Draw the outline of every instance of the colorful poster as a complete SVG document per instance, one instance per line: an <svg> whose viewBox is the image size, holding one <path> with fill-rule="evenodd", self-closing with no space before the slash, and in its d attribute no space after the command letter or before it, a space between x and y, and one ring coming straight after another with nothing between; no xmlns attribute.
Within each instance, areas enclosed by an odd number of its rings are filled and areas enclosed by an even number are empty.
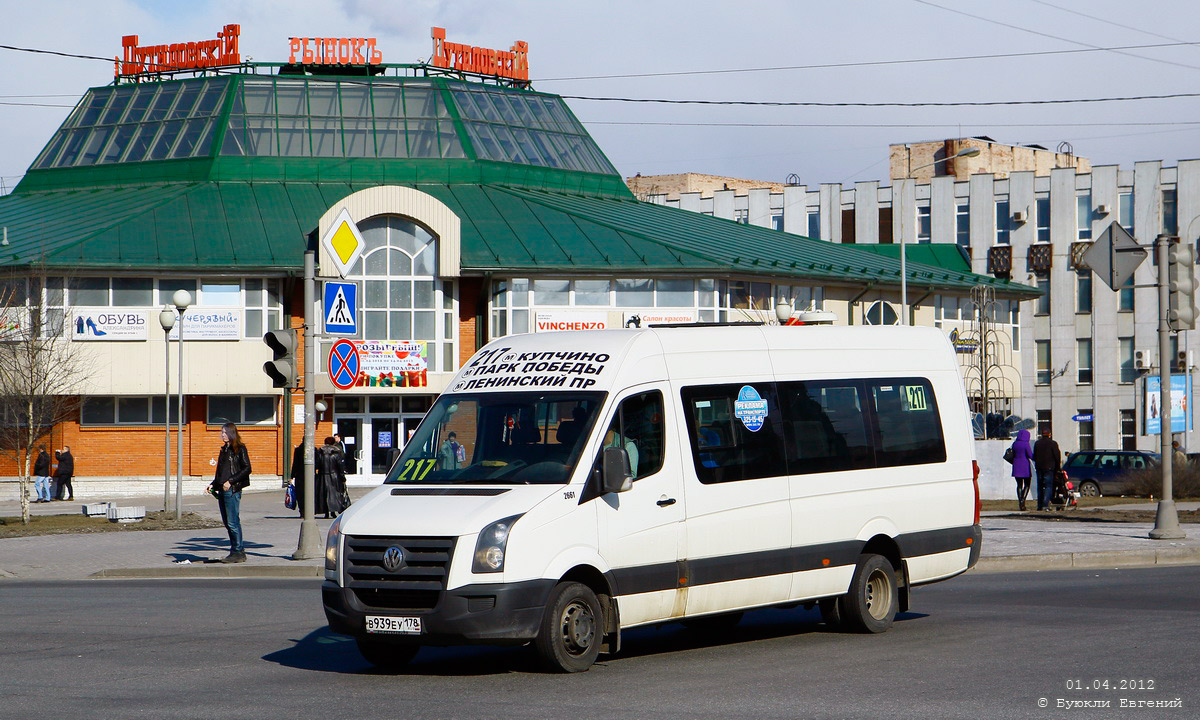
<svg viewBox="0 0 1200 720"><path fill-rule="evenodd" d="M608 323L609 319L607 311L588 311L559 310L555 311L536 311L534 332L564 331L571 330L599 330L608 329Z"/></svg>
<svg viewBox="0 0 1200 720"><path fill-rule="evenodd" d="M243 310L226 308L189 308L183 315L183 333L184 341L218 341L241 340L243 332ZM180 328L178 322L169 335L170 340L178 340Z"/></svg>
<svg viewBox="0 0 1200 720"><path fill-rule="evenodd" d="M104 308L79 308L72 311L71 322L72 339L76 341L148 341L148 311L144 309Z"/></svg>
<svg viewBox="0 0 1200 720"><path fill-rule="evenodd" d="M1193 428L1191 415L1192 395L1191 375L1172 375L1170 380L1171 408L1171 429L1173 433L1181 433ZM1161 378L1157 375L1146 376L1144 412L1146 429L1146 435L1156 435L1161 433L1162 424L1161 399Z"/></svg>
<svg viewBox="0 0 1200 720"><path fill-rule="evenodd" d="M352 342L357 350L360 363L358 374L354 386L359 387L423 387L427 385L427 343L423 341L363 341L356 340L347 342Z"/></svg>

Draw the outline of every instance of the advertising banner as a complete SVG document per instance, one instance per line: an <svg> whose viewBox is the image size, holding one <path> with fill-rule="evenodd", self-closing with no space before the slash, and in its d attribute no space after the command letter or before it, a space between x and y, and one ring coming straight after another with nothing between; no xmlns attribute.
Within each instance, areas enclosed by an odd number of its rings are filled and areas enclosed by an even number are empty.
<svg viewBox="0 0 1200 720"><path fill-rule="evenodd" d="M1171 431L1175 433L1184 432L1193 428L1191 415L1192 399L1191 375L1172 375L1170 379L1171 409ZM1146 435L1156 435L1161 433L1162 426L1161 397L1161 378L1157 375L1148 375L1145 384L1145 403Z"/></svg>
<svg viewBox="0 0 1200 720"><path fill-rule="evenodd" d="M684 324L697 322L697 313L695 309L681 308L677 309L659 309L627 310L623 311L623 328L644 328L652 325L671 324Z"/></svg>
<svg viewBox="0 0 1200 720"><path fill-rule="evenodd" d="M427 343L423 341L374 341L342 340L354 344L359 360L359 368L353 387L423 387L427 386Z"/></svg>
<svg viewBox="0 0 1200 720"><path fill-rule="evenodd" d="M78 308L72 311L71 326L72 339L76 341L148 341L148 313L147 309L115 308Z"/></svg>
<svg viewBox="0 0 1200 720"><path fill-rule="evenodd" d="M609 329L608 320L608 312L603 310L599 311L550 310L552 311L536 311L534 332L564 331L569 330L596 330Z"/></svg>
<svg viewBox="0 0 1200 720"><path fill-rule="evenodd" d="M197 341L225 341L242 339L243 325L243 309L219 308L208 309L202 308L188 308L183 317L184 342ZM178 322L169 335L170 340L178 340L180 328Z"/></svg>

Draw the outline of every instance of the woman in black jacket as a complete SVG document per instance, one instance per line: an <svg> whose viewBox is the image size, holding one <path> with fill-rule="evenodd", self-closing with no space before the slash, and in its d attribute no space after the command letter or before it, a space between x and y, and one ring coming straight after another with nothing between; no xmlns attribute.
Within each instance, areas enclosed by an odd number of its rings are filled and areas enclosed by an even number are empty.
<svg viewBox="0 0 1200 720"><path fill-rule="evenodd" d="M232 423L226 423L221 430L221 438L224 443L217 461L216 475L209 489L218 500L222 517L230 539L230 551L228 556L219 561L223 563L238 563L245 562L246 558L239 514L240 508L241 491L250 484L251 465L247 449L241 441L236 426Z"/></svg>
<svg viewBox="0 0 1200 720"><path fill-rule="evenodd" d="M55 455L58 462L58 466L55 475L58 481L55 499L65 499L69 501L73 501L73 491L72 480L74 473L74 460L69 447L64 445L62 452L56 451ZM68 494L68 498L60 498L64 493Z"/></svg>

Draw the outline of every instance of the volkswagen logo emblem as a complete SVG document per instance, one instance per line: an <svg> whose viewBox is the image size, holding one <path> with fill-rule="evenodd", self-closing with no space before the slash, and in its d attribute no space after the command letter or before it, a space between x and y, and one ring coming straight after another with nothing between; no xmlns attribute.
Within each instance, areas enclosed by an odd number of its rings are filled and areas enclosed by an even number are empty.
<svg viewBox="0 0 1200 720"><path fill-rule="evenodd" d="M383 555L383 565L386 570L390 572L396 572L406 566L404 552L401 547L393 545L387 548Z"/></svg>

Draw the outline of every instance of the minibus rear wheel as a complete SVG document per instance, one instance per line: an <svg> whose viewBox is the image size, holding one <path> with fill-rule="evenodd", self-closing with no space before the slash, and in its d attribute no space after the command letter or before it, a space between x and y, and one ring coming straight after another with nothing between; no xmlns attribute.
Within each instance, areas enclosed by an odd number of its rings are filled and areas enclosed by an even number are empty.
<svg viewBox="0 0 1200 720"><path fill-rule="evenodd" d="M890 628L898 611L898 592L895 571L888 559L876 554L864 554L859 558L849 592L838 600L841 619L850 630L867 633L882 633Z"/></svg>
<svg viewBox="0 0 1200 720"><path fill-rule="evenodd" d="M396 670L405 666L410 662L420 649L420 645L411 645L387 643L367 638L358 637L356 641L357 647L364 658L373 665L385 670Z"/></svg>
<svg viewBox="0 0 1200 720"><path fill-rule="evenodd" d="M535 647L546 668L554 672L579 672L587 670L595 661L603 641L604 617L600 603L593 591L582 583L568 581L559 583L552 591L544 613L539 632L535 640Z"/></svg>

